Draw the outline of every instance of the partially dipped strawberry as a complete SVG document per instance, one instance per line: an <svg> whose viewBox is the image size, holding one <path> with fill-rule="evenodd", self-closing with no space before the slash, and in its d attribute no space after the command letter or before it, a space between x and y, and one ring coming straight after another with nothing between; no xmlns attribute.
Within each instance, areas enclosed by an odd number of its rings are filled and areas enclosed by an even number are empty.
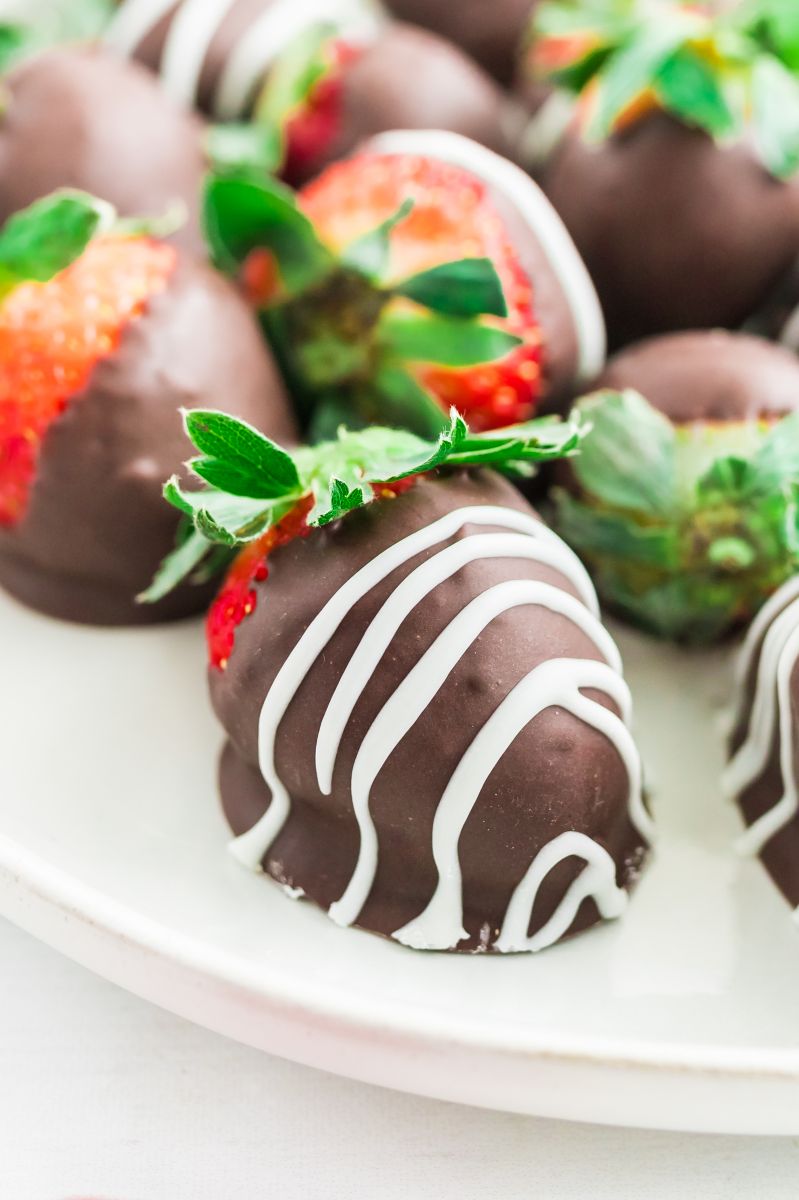
<svg viewBox="0 0 799 1200"><path fill-rule="evenodd" d="M116 219L111 208L81 193L58 193L14 217L0 233L0 583L26 603L59 616L91 622L116 623L181 615L203 606L208 593L188 589L163 606L143 613L134 600L175 538L175 521L159 500L163 473L179 468L187 449L178 409L228 398L241 414L288 438L294 430L284 393L248 309L225 280L164 242Z"/></svg>
<svg viewBox="0 0 799 1200"><path fill-rule="evenodd" d="M571 393L579 379L593 376L603 363L604 335L601 313L587 273L558 218L537 187L517 167L475 143L452 134L405 132L372 139L352 158L334 165L295 196L282 187L221 178L212 183L207 197L207 227L221 263L240 272L253 299L262 308L274 348L296 390L304 399L314 430L333 428L343 413L351 422L389 421L425 432L439 428L454 405L477 431L527 419L544 403L553 407Z"/></svg>
<svg viewBox="0 0 799 1200"><path fill-rule="evenodd" d="M799 364L787 350L746 334L697 331L650 338L613 356L598 381L599 390L577 406L593 429L569 473L569 487L555 494L560 532L586 560L605 602L633 623L661 636L684 642L712 642L749 621L773 591L799 571Z"/></svg>

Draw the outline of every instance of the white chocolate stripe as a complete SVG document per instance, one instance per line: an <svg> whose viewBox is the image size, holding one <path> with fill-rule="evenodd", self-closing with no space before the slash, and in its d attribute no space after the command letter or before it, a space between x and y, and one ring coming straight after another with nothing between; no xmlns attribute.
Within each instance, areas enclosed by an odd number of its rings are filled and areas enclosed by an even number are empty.
<svg viewBox="0 0 799 1200"><path fill-rule="evenodd" d="M550 566L570 579L570 557L563 553L564 545L553 544L539 537L545 527L541 524L536 534L494 533L470 536L441 551L418 567L405 578L385 602L370 624L341 676L322 720L316 748L316 767L320 790L325 794L330 794L335 760L344 730L354 708L400 626L415 607L434 589L470 563L491 558L525 559ZM577 605L587 616L592 616L578 600ZM622 665L616 651L616 669ZM553 589L565 595L562 589Z"/></svg>
<svg viewBox="0 0 799 1200"><path fill-rule="evenodd" d="M456 768L444 792L435 815L433 830L433 853L439 877L435 893L424 912L392 936L416 948L450 948L467 935L462 926L462 882L457 846L464 826L488 778L519 733L542 711L557 705L604 734L619 753L628 773L628 806L631 818L645 837L651 834L650 820L642 804L640 760L631 736L623 721L607 708L581 695L580 689L593 687L607 693L624 712L629 707L629 692L622 678L604 663L574 659L552 659L537 666L509 693L476 736Z"/></svg>
<svg viewBox="0 0 799 1200"><path fill-rule="evenodd" d="M599 373L605 361L606 337L603 314L592 280L562 220L544 193L522 169L494 152L461 135L440 130L386 132L369 140L370 149L383 154L419 154L450 163L472 173L506 197L534 233L567 300L571 311L578 343L578 382L591 380Z"/></svg>
<svg viewBox="0 0 799 1200"><path fill-rule="evenodd" d="M528 121L519 138L516 150L517 156L527 169L534 172L544 167L563 138L572 120L575 110L575 98L567 92L555 89L543 101L538 109Z"/></svg>
<svg viewBox="0 0 799 1200"><path fill-rule="evenodd" d="M346 892L330 911L331 917L342 924L350 924L356 919L370 891L377 869L377 835L370 813L370 793L375 780L394 749L418 720L469 647L494 619L515 607L533 605L544 606L563 615L579 627L604 655L615 671L621 666L618 651L611 637L584 605L562 589L539 581L514 580L493 586L462 609L439 635L398 687L375 719L363 740L353 766L351 784L352 799L361 839L357 866Z"/></svg>
<svg viewBox="0 0 799 1200"><path fill-rule="evenodd" d="M628 893L616 885L616 867L613 859L604 848L583 834L571 830L556 837L539 851L526 874L515 889L507 910L500 935L493 947L500 952L536 952L551 946L568 932L584 900L592 896L603 919L612 919L621 915L628 903ZM527 932L539 889L549 871L569 857L584 858L586 866L573 882L550 918L536 933L528 937Z"/></svg>
<svg viewBox="0 0 799 1200"><path fill-rule="evenodd" d="M799 658L799 600L786 610L784 622L778 617L763 646L749 735L729 765L724 780L727 789L738 796L766 770L777 724L779 740L779 758L784 793L778 803L756 820L736 842L737 849L743 854L758 854L769 840L792 820L799 807L799 796L795 771L791 679ZM775 636L769 641L772 631Z"/></svg>
<svg viewBox="0 0 799 1200"><path fill-rule="evenodd" d="M133 55L141 43L151 31L175 6L177 0L126 0L117 10L104 35L105 44L127 57Z"/></svg>
<svg viewBox="0 0 799 1200"><path fill-rule="evenodd" d="M376 36L379 28L379 20L375 12L355 0L277 0L257 19L234 48L222 73L214 101L215 114L222 120L233 120L246 112L257 89L275 60L297 36L316 22L333 22L353 38L364 39Z"/></svg>
<svg viewBox="0 0 799 1200"><path fill-rule="evenodd" d="M728 765L723 777L724 790L731 797L738 796L761 775L767 766L778 715L777 698L777 681L781 663L785 657L793 631L799 626L799 600L796 600L775 618L767 633L762 644L747 734L745 739Z"/></svg>
<svg viewBox="0 0 799 1200"><path fill-rule="evenodd" d="M735 686L739 693L737 698L739 703L745 700L744 689L757 648L774 620L792 601L799 598L799 574L788 581L769 598L756 615L749 628L736 663L735 676Z"/></svg>
<svg viewBox="0 0 799 1200"><path fill-rule="evenodd" d="M209 48L222 23L236 0L184 0L170 25L164 46L161 63L161 74L164 87L173 99L190 108L196 103L202 71Z"/></svg>
<svg viewBox="0 0 799 1200"><path fill-rule="evenodd" d="M257 870L263 857L281 830L290 812L290 799L275 767L275 741L279 725L298 688L320 654L354 606L394 570L416 555L451 537L468 524L497 527L530 534L558 539L532 515L503 507L486 505L465 507L449 513L384 550L361 568L330 598L308 627L281 667L263 703L259 721L259 766L272 798L268 809L254 827L231 842L231 852L239 861ZM585 590L594 611L599 611L596 597L586 572L576 555L572 555L572 577L580 582L580 591Z"/></svg>
<svg viewBox="0 0 799 1200"><path fill-rule="evenodd" d="M311 20L324 18L325 0L303 5L296 0L276 0L273 4L262 13L234 48L226 64L217 89L214 104L215 114L222 120L234 120L245 112L256 90L277 57Z"/></svg>

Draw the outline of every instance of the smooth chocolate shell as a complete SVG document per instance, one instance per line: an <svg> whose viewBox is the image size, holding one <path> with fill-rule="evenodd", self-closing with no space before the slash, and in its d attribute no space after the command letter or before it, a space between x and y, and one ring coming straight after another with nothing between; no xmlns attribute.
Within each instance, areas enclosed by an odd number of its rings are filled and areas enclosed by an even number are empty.
<svg viewBox="0 0 799 1200"><path fill-rule="evenodd" d="M263 860L266 872L326 908L341 896L355 868L360 840L349 788L353 759L373 719L442 629L467 602L504 579L537 579L572 591L565 577L551 567L526 560L485 559L468 564L420 603L404 621L363 692L346 727L336 761L331 796L322 796L316 778L313 749L324 709L368 623L401 580L441 545L401 566L352 609L300 685L279 727L275 765L293 800L291 815ZM255 584L257 606L239 627L226 671L210 668L211 699L230 740L221 761L220 782L224 810L235 834L249 829L268 807L270 795L258 768L258 714L275 675L315 615L344 582L382 550L454 509L482 503L531 512L512 486L491 472L424 478L400 498L375 503L270 555L268 581ZM550 609L514 609L491 623L466 652L431 703L385 763L372 789L370 810L377 827L379 850L377 876L356 924L385 936L418 915L430 900L437 879L431 844L432 823L442 791L472 739L511 688L538 663L557 657L599 658L596 646L578 627ZM619 884L632 882L643 858L642 840L627 816L627 774L610 740L558 707L550 707L533 720L515 740L489 778L461 834L458 848L463 877L464 924L469 936L457 949L484 948L496 935L512 893L542 845L566 830L580 830L599 841L615 859ZM530 926L535 931L549 918L583 865L571 857L552 870L538 894ZM599 919L594 900L585 900L569 932L585 928ZM468 524L450 542L478 531ZM591 692L604 706L613 707L608 696Z"/></svg>
<svg viewBox="0 0 799 1200"><path fill-rule="evenodd" d="M0 585L32 607L54 616L82 622L109 625L151 623L203 610L214 588L183 586L155 605L136 604L135 596L147 586L162 559L174 546L179 514L162 498L162 485L193 453L179 414L179 408L222 408L246 420L281 442L292 442L296 432L283 387L249 309L230 284L210 268L184 256L163 292L153 297L144 313L125 328L118 349L95 366L85 391L75 396L45 435L26 513L15 527L0 530Z"/></svg>
<svg viewBox="0 0 799 1200"><path fill-rule="evenodd" d="M543 175L543 185L567 225L594 279L606 316L611 344L617 346L660 331L718 326L737 327L764 303L799 254L799 177L784 183L769 175L748 144L717 145L707 134L661 114L644 118L600 144L589 144L573 131L567 134L555 151Z"/></svg>
<svg viewBox="0 0 799 1200"><path fill-rule="evenodd" d="M162 216L177 203L185 206L187 218L173 239L191 252L206 256L198 215L202 181L206 169L201 122L172 103L146 71L97 48L62 48L46 51L21 63L3 78L4 101L0 118L0 224L35 200L61 187L79 188L112 203L122 216Z"/></svg>
<svg viewBox="0 0 799 1200"><path fill-rule="evenodd" d="M466 52L503 84L510 84L514 74L517 58L524 34L535 8L536 0L387 0L387 7L400 18L430 29L453 42Z"/></svg>
<svg viewBox="0 0 799 1200"><path fill-rule="evenodd" d="M785 349L752 335L714 330L710 331L691 331L654 337L628 347L614 356L596 382L597 387L621 390L628 388L640 392L654 406L676 423L696 421L746 421L783 416L799 408L799 360Z"/></svg>

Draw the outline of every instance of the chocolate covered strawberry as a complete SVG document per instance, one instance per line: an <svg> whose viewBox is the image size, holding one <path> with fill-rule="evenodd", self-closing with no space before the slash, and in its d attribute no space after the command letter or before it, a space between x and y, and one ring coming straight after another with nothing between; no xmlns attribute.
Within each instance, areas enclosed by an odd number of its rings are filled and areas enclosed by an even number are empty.
<svg viewBox="0 0 799 1200"><path fill-rule="evenodd" d="M581 454L569 468L570 485L556 493L560 532L585 559L605 601L629 620L663 637L692 642L713 641L748 621L773 591L799 570L799 362L783 348L745 334L700 331L660 336L629 347L610 360L598 383L600 390L577 406L592 427Z"/></svg>
<svg viewBox="0 0 799 1200"><path fill-rule="evenodd" d="M539 5L531 62L537 77L552 81L574 98L573 117L554 138L545 133L546 157L536 174L570 231L596 283L614 346L653 333L683 328L739 325L766 303L799 255L799 80L796 73L796 7L774 0L722 6L669 2L653 5L640 0L608 0L593 6L549 2ZM538 120L545 122L550 105L545 105Z"/></svg>
<svg viewBox="0 0 799 1200"><path fill-rule="evenodd" d="M543 403L554 406L572 392L578 379L592 377L603 363L604 335L601 313L589 278L559 219L538 188L515 166L477 144L453 134L408 132L387 134L368 142L356 156L333 166L295 196L282 186L221 178L211 183L206 204L207 229L221 264L240 273L252 297L260 306L275 350L297 394L303 398L315 433L334 429L339 419L392 422L424 432L439 429L454 405L478 431L526 419Z"/></svg>
<svg viewBox="0 0 799 1200"><path fill-rule="evenodd" d="M222 122L251 122L243 126L220 127L212 142L217 159L277 169L294 183L303 182L331 161L351 152L360 140L382 130L407 127L451 129L506 153L511 149L515 114L502 90L477 65L450 42L425 30L385 20L377 6L362 0L320 0L299 4L294 0L240 0L212 7L190 2L142 4L137 0L126 0L106 35L109 45L158 71L166 90L187 107L197 106Z"/></svg>
<svg viewBox="0 0 799 1200"><path fill-rule="evenodd" d="M117 221L110 207L81 193L62 192L40 202L11 219L0 233L0 583L20 599L46 612L76 620L111 623L176 616L202 607L208 592L184 590L160 608L141 610L134 600L175 538L175 521L159 500L162 475L179 468L187 449L177 410L226 399L243 415L286 438L294 431L283 390L247 307L222 277L134 225Z"/></svg>
<svg viewBox="0 0 799 1200"><path fill-rule="evenodd" d="M113 204L122 216L159 216L177 207L188 217L175 232L176 243L200 256L206 255L197 217L202 180L206 169L203 126L199 120L172 103L146 71L96 47L59 47L24 58L2 77L3 102L0 108L0 223L33 202L61 187L81 188Z"/></svg>
<svg viewBox="0 0 799 1200"><path fill-rule="evenodd" d="M321 906L339 926L360 925L415 949L536 951L624 909L654 831L642 793L641 763L628 727L630 703L617 648L599 620L597 599L582 564L495 469L520 471L576 448L580 426L539 422L474 436L456 414L436 442L379 426L290 454L222 412L189 413L186 428L201 455L189 464L208 487L189 494L172 480L166 494L194 524L193 537L212 552L239 552L208 617L211 701L227 735L218 775L222 807L237 840L230 847L235 859ZM181 577L179 553L163 565L155 595Z"/></svg>

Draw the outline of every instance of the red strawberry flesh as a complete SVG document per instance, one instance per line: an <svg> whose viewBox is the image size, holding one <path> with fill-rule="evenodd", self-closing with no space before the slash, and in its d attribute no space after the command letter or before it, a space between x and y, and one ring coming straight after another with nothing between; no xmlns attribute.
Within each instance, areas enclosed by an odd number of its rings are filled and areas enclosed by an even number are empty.
<svg viewBox="0 0 799 1200"><path fill-rule="evenodd" d="M416 155L363 155L335 164L300 192L299 203L322 239L337 253L394 215L404 200L411 198L415 206L390 234L390 262L384 283L390 283L439 265L469 257L488 257L493 263L502 284L508 309L507 318L482 317L522 338L524 343L500 361L461 369L426 364L411 364L418 379L434 395L446 412L454 404L476 431L528 419L534 411L542 391L542 339L534 308L533 289L484 182L461 168Z"/></svg>
<svg viewBox="0 0 799 1200"><path fill-rule="evenodd" d="M26 512L42 444L49 428L86 386L95 364L114 353L125 327L143 313L150 299L165 288L177 262L174 248L150 239L106 238L93 243L75 263L47 283L23 283L0 303L0 526L14 526Z"/></svg>
<svg viewBox="0 0 799 1200"><path fill-rule="evenodd" d="M285 128L286 156L283 173L288 180L305 179L317 164L324 161L330 154L339 138L343 119L345 78L346 68L360 56L362 49L339 39L333 39L324 48L325 74L315 83L301 107L290 116Z"/></svg>

